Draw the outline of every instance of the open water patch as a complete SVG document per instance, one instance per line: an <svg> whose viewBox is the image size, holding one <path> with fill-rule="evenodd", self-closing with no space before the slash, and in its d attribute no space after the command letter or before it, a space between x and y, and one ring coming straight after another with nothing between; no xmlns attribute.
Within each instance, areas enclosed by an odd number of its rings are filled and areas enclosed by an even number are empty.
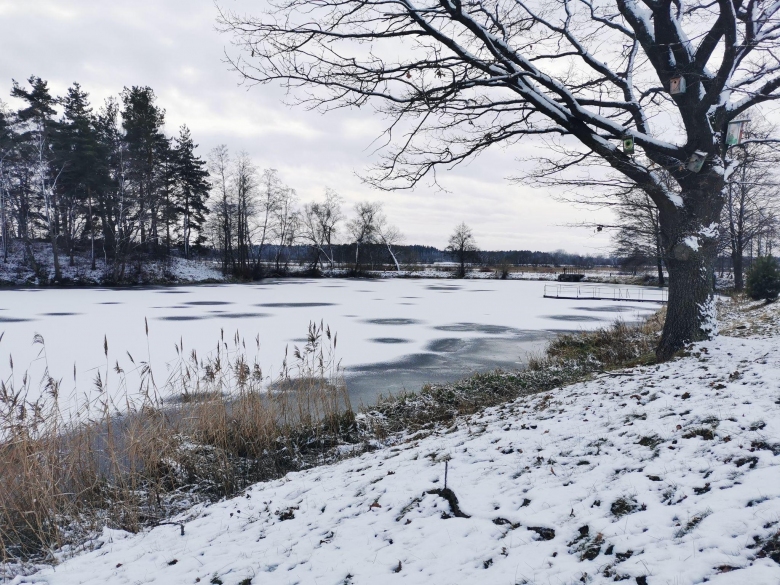
<svg viewBox="0 0 780 585"><path fill-rule="evenodd" d="M375 343L388 344L397 344L410 343L412 340L402 338L388 337L382 337L378 338L373 338L368 341Z"/></svg>
<svg viewBox="0 0 780 585"><path fill-rule="evenodd" d="M185 303L186 305L199 306L218 306L223 305L234 304L229 301L191 301Z"/></svg>
<svg viewBox="0 0 780 585"><path fill-rule="evenodd" d="M25 322L29 322L35 320L33 319L28 318L6 317L0 317L0 323L8 323Z"/></svg>
<svg viewBox="0 0 780 585"><path fill-rule="evenodd" d="M366 323L378 325L391 325L395 326L400 325L413 325L422 323L422 321L414 319L406 318L377 318L375 319L369 319L365 320Z"/></svg>
<svg viewBox="0 0 780 585"><path fill-rule="evenodd" d="M447 291L451 292L452 291L460 290L463 288L458 285L429 285L425 287L427 290L442 291Z"/></svg>

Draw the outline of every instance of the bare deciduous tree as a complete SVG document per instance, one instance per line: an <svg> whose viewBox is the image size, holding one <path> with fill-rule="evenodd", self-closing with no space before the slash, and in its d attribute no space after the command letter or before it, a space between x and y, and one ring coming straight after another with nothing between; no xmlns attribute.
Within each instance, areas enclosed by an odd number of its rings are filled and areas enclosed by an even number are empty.
<svg viewBox="0 0 780 585"><path fill-rule="evenodd" d="M478 251L476 240L470 227L465 224L465 222L461 222L455 229L452 235L450 236L446 250L454 254L459 262L458 278L464 278L466 273L465 268L467 260Z"/></svg>
<svg viewBox="0 0 780 585"><path fill-rule="evenodd" d="M301 236L313 250L313 258L312 269L316 269L321 263L323 255L328 262L332 271L334 263L332 246L335 242L338 226L343 219L341 208L342 199L334 190L327 188L324 202L312 202L305 205L302 216L302 229Z"/></svg>
<svg viewBox="0 0 780 585"><path fill-rule="evenodd" d="M378 202L360 202L355 205L355 217L348 222L347 228L351 241L355 246L355 258L354 271L356 274L360 272L361 264L361 252L367 246L376 242L377 236L378 222L382 215L382 205Z"/></svg>
<svg viewBox="0 0 780 585"><path fill-rule="evenodd" d="M774 48L780 33L780 4L738 0L694 0L685 4L668 0L402 0L272 0L266 13L254 19L223 11L219 22L245 53L232 64L246 78L254 82L281 81L302 103L329 109L373 103L390 118L386 155L372 179L381 188L411 187L432 171L461 163L495 144L508 145L528 136L562 137L554 170L559 172L583 163L605 165L645 191L658 208L665 261L670 274L669 306L657 356L667 358L689 341L707 337L713 330L712 278L720 218L731 161L726 141L728 125L754 105L779 98L780 62ZM680 189L670 190L662 179L664 169Z"/></svg>

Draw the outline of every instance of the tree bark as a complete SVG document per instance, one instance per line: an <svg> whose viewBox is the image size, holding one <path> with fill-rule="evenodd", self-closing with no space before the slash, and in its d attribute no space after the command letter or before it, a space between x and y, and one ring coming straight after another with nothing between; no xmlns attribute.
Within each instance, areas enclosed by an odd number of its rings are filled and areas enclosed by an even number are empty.
<svg viewBox="0 0 780 585"><path fill-rule="evenodd" d="M743 253L742 246L740 245L735 247L732 253L732 266L734 278L734 287L735 291L740 292L744 290L743 263Z"/></svg>
<svg viewBox="0 0 780 585"><path fill-rule="evenodd" d="M667 360L688 343L710 338L716 331L714 296L714 268L717 255L717 224L724 202L724 196L713 197L712 193L722 193L724 185L722 175L712 172L704 176L689 180L689 187L683 198L685 207L667 206L660 210L660 221L664 251L664 261L669 273L669 288L667 313L661 339L656 351L659 360Z"/></svg>

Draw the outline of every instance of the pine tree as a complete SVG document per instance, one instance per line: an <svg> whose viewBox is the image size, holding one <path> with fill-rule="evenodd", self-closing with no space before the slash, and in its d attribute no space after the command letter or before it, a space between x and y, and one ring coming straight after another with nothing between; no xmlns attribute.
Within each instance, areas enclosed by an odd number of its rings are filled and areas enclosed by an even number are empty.
<svg viewBox="0 0 780 585"><path fill-rule="evenodd" d="M92 268L95 269L95 256L94 243L95 235L93 198L99 193L106 182L107 165L105 153L100 142L95 119L87 94L77 82L73 84L61 102L64 109L63 117L56 134L55 144L58 163L62 168L58 186L64 237L70 256L70 265L74 266L74 250L77 243L76 227L80 218L85 218L84 232L89 234L91 253Z"/></svg>
<svg viewBox="0 0 780 585"><path fill-rule="evenodd" d="M160 204L157 179L157 172L166 148L166 139L162 131L164 123L165 112L156 105L156 96L151 88L134 86L130 89L125 88L122 94L122 124L125 131L125 141L127 146L129 187L132 191L136 199L135 219L139 225L141 245L154 250L158 240L158 215Z"/></svg>
<svg viewBox="0 0 780 585"><path fill-rule="evenodd" d="M208 180L209 174L207 170L205 161L195 155L194 149L198 147L193 142L190 131L184 124L180 129L180 133L176 140L176 174L178 186L179 206L182 213L182 239L185 257L189 258L192 232L198 232L194 242L197 247L204 242L203 228L208 210L206 206L210 187Z"/></svg>
<svg viewBox="0 0 780 585"><path fill-rule="evenodd" d="M55 161L52 148L52 139L57 129L57 124L54 118L56 101L49 91L47 82L36 76L31 76L28 80L31 89L26 89L14 80L11 95L27 104L17 112L17 118L22 127L19 139L28 168L33 169L34 184L29 194L24 193L20 217L27 256L36 268L30 244L30 219L36 219L32 207L37 204L43 210L36 215L45 220L45 225L51 243L54 267L54 281L61 281L62 277L59 261L58 244L60 224L57 201L56 185L61 168L55 168ZM29 195L37 197L35 202Z"/></svg>

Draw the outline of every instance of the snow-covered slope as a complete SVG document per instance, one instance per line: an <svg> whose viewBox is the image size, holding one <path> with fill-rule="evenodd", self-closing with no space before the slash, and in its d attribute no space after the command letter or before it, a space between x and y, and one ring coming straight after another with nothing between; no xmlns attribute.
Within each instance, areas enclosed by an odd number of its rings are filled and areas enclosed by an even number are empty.
<svg viewBox="0 0 780 585"><path fill-rule="evenodd" d="M97 584L183 583L266 584L501 583L570 584L615 582L680 585L696 583L770 585L780 584L780 347L775 339L722 337L696 346L691 356L659 366L620 373L492 409L428 436L409 437L385 449L253 487L239 498L191 511L183 529L169 524L138 535L106 530L97 548L30 577L17 577L12 583ZM448 500L443 479L448 458L447 486L457 498L457 511Z"/></svg>

